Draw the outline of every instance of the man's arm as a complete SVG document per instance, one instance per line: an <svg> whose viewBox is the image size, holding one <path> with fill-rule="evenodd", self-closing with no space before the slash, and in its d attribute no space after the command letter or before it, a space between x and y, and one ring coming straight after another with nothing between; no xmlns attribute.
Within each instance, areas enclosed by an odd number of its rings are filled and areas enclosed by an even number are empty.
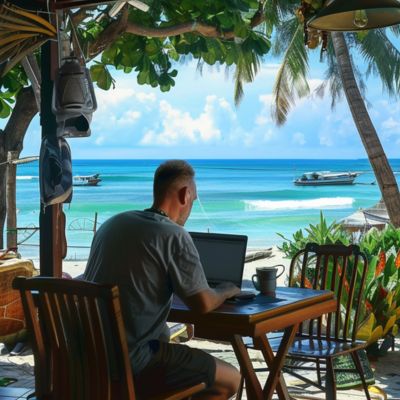
<svg viewBox="0 0 400 400"><path fill-rule="evenodd" d="M209 288L201 291L195 294L184 299L182 299L189 308L200 313L205 313L209 312L213 310L219 306L227 299L234 296L240 292L240 289L232 283L227 282L219 285L213 289Z"/></svg>

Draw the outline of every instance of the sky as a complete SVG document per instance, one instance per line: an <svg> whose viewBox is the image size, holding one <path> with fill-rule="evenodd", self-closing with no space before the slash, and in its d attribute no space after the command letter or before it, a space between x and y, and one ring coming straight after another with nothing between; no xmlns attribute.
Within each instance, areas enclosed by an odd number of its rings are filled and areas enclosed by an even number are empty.
<svg viewBox="0 0 400 400"><path fill-rule="evenodd" d="M96 88L98 108L94 114L91 126L92 133L89 138L69 138L73 159L152 159L180 158L191 159L231 159L240 158L269 159L350 159L367 158L345 99L331 110L329 93L322 99L314 94L298 101L291 111L285 126L277 127L271 117L272 88L279 65L279 60L266 57L254 82L246 85L244 98L239 106L234 105L233 69L228 75L224 67L205 67L202 73L198 72L194 62L177 66L178 74L175 87L163 94L158 88L137 85L135 73L127 74L111 71L116 81L115 88L106 91ZM370 115L388 157L400 158L400 101L392 99L383 93L381 83L376 79L370 78L367 82L367 95ZM22 156L38 155L41 135L39 121L37 116L32 123L26 136ZM309 81L311 88L315 88L321 83L325 68L316 55L310 64ZM354 59L355 63L363 70L361 60Z"/></svg>

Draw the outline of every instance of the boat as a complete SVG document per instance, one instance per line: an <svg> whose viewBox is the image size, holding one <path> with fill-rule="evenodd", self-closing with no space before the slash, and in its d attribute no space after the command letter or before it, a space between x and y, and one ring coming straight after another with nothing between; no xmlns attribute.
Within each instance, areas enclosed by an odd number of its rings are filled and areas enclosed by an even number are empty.
<svg viewBox="0 0 400 400"><path fill-rule="evenodd" d="M356 177L360 175L360 172L341 172L321 171L316 172L309 172L305 173L300 177L294 180L295 185L303 186L336 185L348 185L353 184Z"/></svg>
<svg viewBox="0 0 400 400"><path fill-rule="evenodd" d="M101 183L101 177L100 179L99 174L95 174L91 175L85 175L87 176L82 175L78 175L73 177L73 185L76 186L96 186L100 181Z"/></svg>

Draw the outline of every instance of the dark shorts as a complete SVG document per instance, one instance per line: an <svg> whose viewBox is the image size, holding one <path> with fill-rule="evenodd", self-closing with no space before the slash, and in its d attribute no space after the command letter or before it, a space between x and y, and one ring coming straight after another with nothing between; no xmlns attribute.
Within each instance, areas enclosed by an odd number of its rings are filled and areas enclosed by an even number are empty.
<svg viewBox="0 0 400 400"><path fill-rule="evenodd" d="M135 390L140 400L145 399L149 397L169 390L192 385L202 382L206 383L207 387L213 386L215 380L216 364L214 357L201 350L189 347L185 345L161 342L153 342L154 355L147 366L140 373L134 377Z"/></svg>

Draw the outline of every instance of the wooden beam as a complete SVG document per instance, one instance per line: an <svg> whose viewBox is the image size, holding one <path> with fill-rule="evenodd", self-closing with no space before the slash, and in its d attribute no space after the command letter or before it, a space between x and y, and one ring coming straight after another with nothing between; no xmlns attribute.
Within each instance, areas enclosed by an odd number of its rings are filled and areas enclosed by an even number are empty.
<svg viewBox="0 0 400 400"><path fill-rule="evenodd" d="M62 204L48 205L45 209L41 204L40 219L40 274L43 276L52 276L61 277L62 273L62 268L63 246L65 233L64 229ZM58 66L57 43L48 41L42 46L41 61L41 83L41 109L40 120L42 128L42 138L47 137L55 136L57 127L55 115L53 114L51 105L53 88L54 73Z"/></svg>

